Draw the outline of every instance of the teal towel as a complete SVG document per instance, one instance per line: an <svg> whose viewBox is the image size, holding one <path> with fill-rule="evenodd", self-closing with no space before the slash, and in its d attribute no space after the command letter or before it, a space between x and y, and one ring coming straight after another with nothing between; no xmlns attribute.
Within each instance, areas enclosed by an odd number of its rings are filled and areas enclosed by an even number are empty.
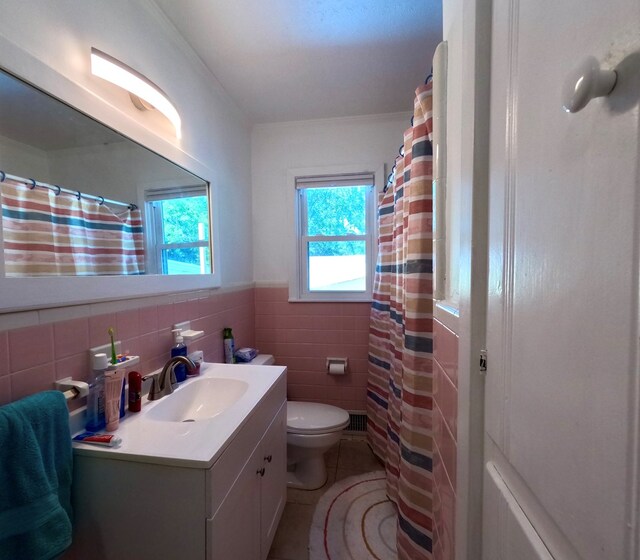
<svg viewBox="0 0 640 560"><path fill-rule="evenodd" d="M0 407L0 559L5 560L42 560L55 558L71 544L72 534L71 509L72 452L68 412L64 395L58 391L46 391Z"/></svg>

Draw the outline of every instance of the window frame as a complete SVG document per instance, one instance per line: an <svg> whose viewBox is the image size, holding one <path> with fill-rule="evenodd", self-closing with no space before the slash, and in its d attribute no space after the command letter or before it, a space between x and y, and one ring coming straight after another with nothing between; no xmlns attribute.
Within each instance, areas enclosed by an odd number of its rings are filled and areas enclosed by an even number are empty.
<svg viewBox="0 0 640 560"><path fill-rule="evenodd" d="M377 172L361 171L364 167L357 171L353 170L311 174L301 173L293 175L295 226L295 271L290 283L290 301L341 302L345 301L356 302L371 302L373 295L373 285L377 253L377 222L376 218L377 196L384 167L379 168ZM307 235L307 198L304 193L313 188L361 186L371 185L366 192L365 205L367 234L330 236ZM365 253L366 264L365 291L316 290L308 290L309 268L308 241L365 241L366 246Z"/></svg>
<svg viewBox="0 0 640 560"><path fill-rule="evenodd" d="M191 276L198 276L198 274L171 274L163 272L162 260L162 252L167 249L196 248L204 247L209 249L209 270L199 274L213 274L215 270L213 246L214 228L212 217L212 201L210 185L206 183L201 185L189 185L147 189L144 194L145 208L145 217L147 225L147 240L146 244L147 254L147 270L164 277ZM208 211L208 240L182 243L164 243L164 234L162 212L160 202L180 198L191 198L198 196L206 196Z"/></svg>

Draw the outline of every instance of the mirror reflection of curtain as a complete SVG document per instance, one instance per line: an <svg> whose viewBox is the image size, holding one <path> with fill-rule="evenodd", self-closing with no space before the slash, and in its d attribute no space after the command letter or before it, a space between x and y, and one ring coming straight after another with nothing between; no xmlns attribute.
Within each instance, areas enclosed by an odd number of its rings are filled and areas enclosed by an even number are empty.
<svg viewBox="0 0 640 560"><path fill-rule="evenodd" d="M95 200L79 198L69 193L56 194L53 190L38 187L34 188L17 182L7 180L1 184L2 196L2 225L4 248L5 276L10 277L37 276L102 275L133 275L144 274L144 248L141 211L123 206L121 214Z"/></svg>
<svg viewBox="0 0 640 560"><path fill-rule="evenodd" d="M413 124L404 134L404 155L396 159L395 178L381 199L378 212L379 228L379 247L370 325L369 372L367 391L368 440L377 456L386 464L387 494L398 506L397 549L399 560L427 560L432 558L434 530L434 511L439 507L433 487L432 364L432 316L433 311L432 268L432 82L416 90Z"/></svg>

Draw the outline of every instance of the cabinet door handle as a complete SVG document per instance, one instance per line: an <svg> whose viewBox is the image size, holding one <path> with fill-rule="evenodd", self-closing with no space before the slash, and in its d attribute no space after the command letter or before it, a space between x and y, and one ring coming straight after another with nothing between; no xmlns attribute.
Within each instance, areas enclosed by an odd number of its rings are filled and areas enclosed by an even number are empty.
<svg viewBox="0 0 640 560"><path fill-rule="evenodd" d="M270 453L269 455L264 457L264 461L268 462L266 463L271 463L272 459L272 455Z"/></svg>
<svg viewBox="0 0 640 560"><path fill-rule="evenodd" d="M265 467L263 467L255 472L258 474L262 477L264 476L265 472Z"/></svg>

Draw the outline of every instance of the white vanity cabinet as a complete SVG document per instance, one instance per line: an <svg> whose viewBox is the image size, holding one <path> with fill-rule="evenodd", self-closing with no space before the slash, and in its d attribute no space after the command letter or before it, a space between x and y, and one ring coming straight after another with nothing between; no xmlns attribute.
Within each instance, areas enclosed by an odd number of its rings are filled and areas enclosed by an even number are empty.
<svg viewBox="0 0 640 560"><path fill-rule="evenodd" d="M226 464L214 465L211 474L215 485L223 476L236 477L212 518L207 520L207 560L228 559L266 559L286 501L286 402L276 416L240 472L226 472ZM250 539L250 535L260 536ZM223 488L224 484L217 486Z"/></svg>
<svg viewBox="0 0 640 560"><path fill-rule="evenodd" d="M267 556L286 501L286 375L282 374L228 441L211 466L195 467L186 462L167 460L155 462L149 457L115 457L106 450L101 454L84 455L76 453L74 460L73 504L75 517L74 544L64 559L137 560L179 559L184 560L264 560ZM190 427L187 423L184 428L186 436Z"/></svg>

